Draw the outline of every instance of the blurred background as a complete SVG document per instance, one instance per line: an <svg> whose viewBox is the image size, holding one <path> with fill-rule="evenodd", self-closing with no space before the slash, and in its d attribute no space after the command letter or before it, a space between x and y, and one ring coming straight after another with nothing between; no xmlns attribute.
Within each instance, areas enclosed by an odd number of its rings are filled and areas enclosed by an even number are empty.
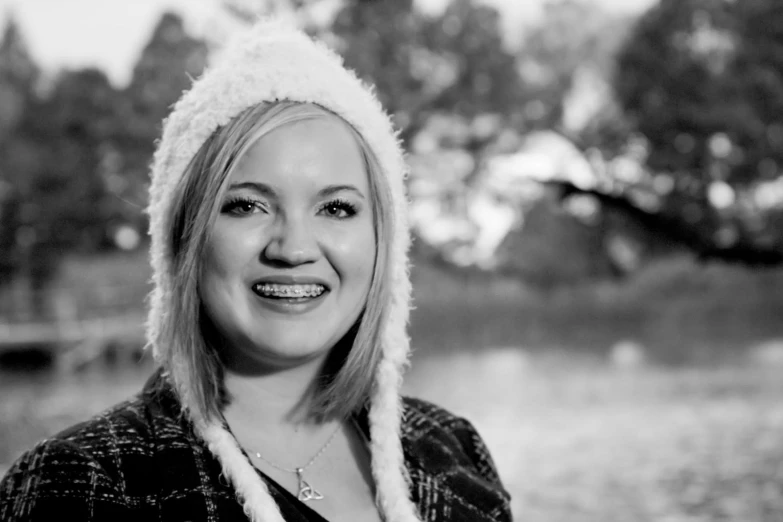
<svg viewBox="0 0 783 522"><path fill-rule="evenodd" d="M333 47L376 91L393 116L409 154L415 300L411 331L415 352L405 391L439 403L471 419L488 442L512 499L516 519L538 521L783 521L783 65L783 4L778 0L391 0L141 0L120 3L101 0L2 0L0 9L0 474L31 444L138 391L154 364L143 348L144 300L149 288L145 207L149 165L162 118L229 35L265 12L289 17Z"/></svg>

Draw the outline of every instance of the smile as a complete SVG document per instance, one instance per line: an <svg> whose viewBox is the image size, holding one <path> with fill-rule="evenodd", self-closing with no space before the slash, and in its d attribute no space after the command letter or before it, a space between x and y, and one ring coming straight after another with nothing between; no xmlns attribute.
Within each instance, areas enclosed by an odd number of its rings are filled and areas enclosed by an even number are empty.
<svg viewBox="0 0 783 522"><path fill-rule="evenodd" d="M257 284L253 286L253 291L260 296L269 298L286 299L299 299L314 298L323 294L326 290L325 286L318 284L289 284L266 283L262 284Z"/></svg>

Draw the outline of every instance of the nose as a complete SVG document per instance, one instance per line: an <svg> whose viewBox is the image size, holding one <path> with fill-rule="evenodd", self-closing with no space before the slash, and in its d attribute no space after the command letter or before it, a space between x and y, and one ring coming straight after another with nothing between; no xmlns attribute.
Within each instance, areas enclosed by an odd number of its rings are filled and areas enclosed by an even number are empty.
<svg viewBox="0 0 783 522"><path fill-rule="evenodd" d="M263 255L266 260L273 263L292 266L315 262L319 258L320 249L311 225L307 219L295 216L280 216L274 226L274 231L263 251Z"/></svg>

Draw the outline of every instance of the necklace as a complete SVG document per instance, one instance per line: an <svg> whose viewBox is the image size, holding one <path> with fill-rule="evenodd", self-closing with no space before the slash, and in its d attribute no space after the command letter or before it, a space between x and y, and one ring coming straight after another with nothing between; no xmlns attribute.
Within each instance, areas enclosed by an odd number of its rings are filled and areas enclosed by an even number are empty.
<svg viewBox="0 0 783 522"><path fill-rule="evenodd" d="M304 478L304 471L314 463L325 451L329 446L340 429L339 423L337 427L328 439L315 455L303 466L291 469L282 467L270 461L264 457L258 452L253 453L256 457L273 467L281 471L296 474L298 482L298 500L305 502L312 500L320 500L324 498L323 494L310 485Z"/></svg>

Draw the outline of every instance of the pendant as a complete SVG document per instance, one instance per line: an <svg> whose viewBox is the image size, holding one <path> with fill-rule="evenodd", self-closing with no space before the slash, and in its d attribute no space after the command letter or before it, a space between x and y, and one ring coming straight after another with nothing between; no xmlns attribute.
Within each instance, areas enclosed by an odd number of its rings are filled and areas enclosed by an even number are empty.
<svg viewBox="0 0 783 522"><path fill-rule="evenodd" d="M311 486L309 484L303 477L303 468L297 468L296 471L298 482L299 491L298 496L298 500L305 502L311 500L320 500L324 498L322 494Z"/></svg>

